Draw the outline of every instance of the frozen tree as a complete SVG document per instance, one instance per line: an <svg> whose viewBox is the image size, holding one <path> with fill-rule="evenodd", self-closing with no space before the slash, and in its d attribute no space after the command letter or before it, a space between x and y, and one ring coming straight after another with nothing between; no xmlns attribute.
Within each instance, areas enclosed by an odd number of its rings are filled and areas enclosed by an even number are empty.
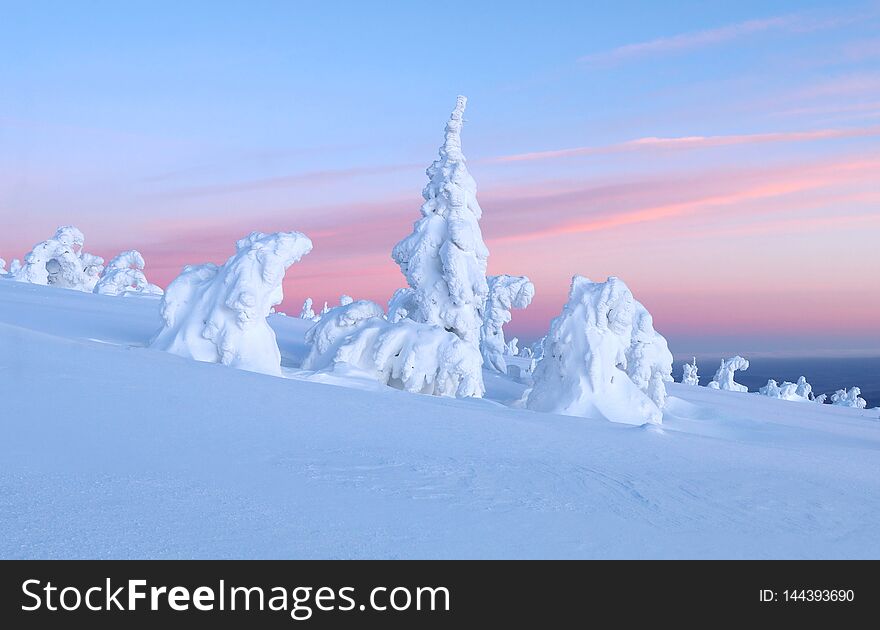
<svg viewBox="0 0 880 630"><path fill-rule="evenodd" d="M781 391L777 381L773 379L769 379L767 383L764 387L759 388L759 394L773 398L781 398Z"/></svg>
<svg viewBox="0 0 880 630"><path fill-rule="evenodd" d="M281 359L275 336L266 319L272 307L283 300L282 283L286 269L311 250L312 242L298 231L269 234L254 232L237 242L236 251L221 267L210 263L185 267L183 271L168 287L161 303L161 312L165 325L151 342L151 347L201 361L218 363L266 374L279 375Z"/></svg>
<svg viewBox="0 0 880 630"><path fill-rule="evenodd" d="M309 296L304 302L299 316L301 319L314 320L315 318L315 314L313 308L313 300Z"/></svg>
<svg viewBox="0 0 880 630"><path fill-rule="evenodd" d="M665 338L654 330L652 316L641 303L633 299L633 307L634 311L630 345L626 353L626 371L632 381L655 402L661 410L665 405L666 395L665 382L673 382L672 373L673 358Z"/></svg>
<svg viewBox="0 0 880 630"><path fill-rule="evenodd" d="M419 322L437 326L456 335L478 351L483 307L487 297L486 268L488 251L483 241L479 225L482 212L476 197L476 184L467 169L460 138L466 99L461 95L446 126L445 140L439 151L439 158L426 170L429 181L423 191L422 216L415 224L413 233L398 243L393 250L392 257L398 263L412 290L412 310L408 311L408 317Z"/></svg>
<svg viewBox="0 0 880 630"><path fill-rule="evenodd" d="M318 319L319 319L327 314L330 310L330 308L327 301L325 301L322 309L319 315Z"/></svg>
<svg viewBox="0 0 880 630"><path fill-rule="evenodd" d="M808 400L814 400L814 395L812 390L812 386L809 384L804 376L800 376L796 384L795 395L799 397L804 398Z"/></svg>
<svg viewBox="0 0 880 630"><path fill-rule="evenodd" d="M844 389L837 390L831 397L832 405L861 409L865 409L867 404L865 399L860 397L861 392L859 387L853 387L848 390Z"/></svg>
<svg viewBox="0 0 880 630"><path fill-rule="evenodd" d="M498 275L487 277L488 295L486 301L481 332L481 348L485 367L504 373L508 372L505 357L505 342L503 326L511 320L511 312L512 308L523 309L528 307L534 297L535 289L533 283L525 276Z"/></svg>
<svg viewBox="0 0 880 630"><path fill-rule="evenodd" d="M505 350L505 354L509 356L519 356L519 350L518 343L519 341L517 337L513 337L506 345Z"/></svg>
<svg viewBox="0 0 880 630"><path fill-rule="evenodd" d="M162 295L162 289L156 285L149 283L144 275L145 262L142 255L137 250L129 250L120 253L109 262L103 275L97 283L94 290L95 293L107 295L124 295L134 293L150 295Z"/></svg>
<svg viewBox="0 0 880 630"><path fill-rule="evenodd" d="M10 271L18 281L44 285L49 285L91 292L94 288L103 269L103 258L82 252L84 241L83 232L72 226L61 226L52 238L37 244L24 258L24 264Z"/></svg>
<svg viewBox="0 0 880 630"><path fill-rule="evenodd" d="M484 393L480 339L483 308L488 290L485 276L488 253L479 230L481 211L476 198L476 185L467 170L460 139L466 98L460 97L446 127L445 140L439 151L439 157L427 170L429 181L423 191L422 217L414 224L413 233L395 245L392 253L410 287L396 291L389 304L388 318L371 317L345 339L331 360L329 370L353 369L368 375L384 384L411 392L444 396L479 397Z"/></svg>
<svg viewBox="0 0 880 630"><path fill-rule="evenodd" d="M340 297L340 305L342 306L346 306L350 304L354 301L352 297L351 297L346 294L342 294Z"/></svg>
<svg viewBox="0 0 880 630"><path fill-rule="evenodd" d="M824 404L828 398L827 394L823 394L825 393L819 395L814 398L814 402L818 403L819 404Z"/></svg>
<svg viewBox="0 0 880 630"><path fill-rule="evenodd" d="M22 264L20 260L16 258L12 260L9 264L8 275L11 278L15 278L22 268Z"/></svg>
<svg viewBox="0 0 880 630"><path fill-rule="evenodd" d="M696 358L693 357L692 363L685 363L683 366L683 374L682 383L691 386L698 386L699 384L698 368Z"/></svg>
<svg viewBox="0 0 880 630"><path fill-rule="evenodd" d="M708 385L708 388L741 392L747 392L749 388L734 381L734 372L738 370L744 371L748 369L749 365L748 360L740 356L736 356L729 359L722 359L721 364L713 379Z"/></svg>
<svg viewBox="0 0 880 630"><path fill-rule="evenodd" d="M1 257L0 258L0 275L5 275L8 273L6 269L6 260Z"/></svg>
<svg viewBox="0 0 880 630"><path fill-rule="evenodd" d="M367 300L359 300L332 309L308 330L305 337L305 341L310 347L310 351L300 367L309 370L319 370L332 367L340 345L361 328L364 323L373 318L384 319L384 312L382 307L375 303Z"/></svg>
<svg viewBox="0 0 880 630"><path fill-rule="evenodd" d="M645 391L631 379L627 371L627 356L633 344L633 332L639 330L637 320L640 307L624 282L612 276L602 284L580 276L574 276L569 297L561 315L554 319L543 344L545 354L534 370L534 386L528 396L526 405L529 409L575 416L606 418L611 421L635 424L662 422L662 412L655 399L665 399L665 384L659 369L648 378ZM653 363L648 352L641 358L646 366Z"/></svg>

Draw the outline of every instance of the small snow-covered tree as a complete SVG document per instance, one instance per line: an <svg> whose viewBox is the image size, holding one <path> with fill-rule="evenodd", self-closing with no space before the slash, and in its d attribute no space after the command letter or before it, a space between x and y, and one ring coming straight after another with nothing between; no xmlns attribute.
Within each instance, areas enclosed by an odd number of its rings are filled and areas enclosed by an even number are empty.
<svg viewBox="0 0 880 630"><path fill-rule="evenodd" d="M302 319L311 320L315 320L315 313L313 309L313 300L309 297L304 301L299 317Z"/></svg>
<svg viewBox="0 0 880 630"><path fill-rule="evenodd" d="M6 260L1 257L0 258L0 276L4 276L8 273L6 269Z"/></svg>
<svg viewBox="0 0 880 630"><path fill-rule="evenodd" d="M346 306L350 304L354 301L353 298L346 294L342 294L340 297L340 306Z"/></svg>
<svg viewBox="0 0 880 630"><path fill-rule="evenodd" d="M476 183L467 168L461 145L461 134L466 98L460 95L446 127L445 140L439 151L439 157L427 170L429 181L423 191L424 202L421 208L421 217L415 224L413 233L398 243L391 252L412 289L413 311L408 312L408 317L419 322L438 326L456 335L478 351L483 308L488 292L486 273L488 250L483 241L479 225L482 212L476 197Z"/></svg>
<svg viewBox="0 0 880 630"><path fill-rule="evenodd" d="M201 361L218 363L261 373L280 375L281 356L274 333L266 320L271 308L283 300L282 282L287 268L311 250L313 244L304 234L297 232L266 234L255 232L237 242L236 251L221 267L210 263L185 267L183 271L168 287L161 303L161 313L165 323L151 343L151 347Z"/></svg>
<svg viewBox="0 0 880 630"><path fill-rule="evenodd" d="M699 384L698 366L695 357L693 357L692 363L683 363L683 374L682 383L691 386L698 386Z"/></svg>
<svg viewBox="0 0 880 630"><path fill-rule="evenodd" d="M143 256L136 250L127 250L119 254L108 263L103 275L97 283L94 290L95 293L106 295L124 295L133 293L149 295L163 295L162 288L148 282L144 273L145 263Z"/></svg>
<svg viewBox="0 0 880 630"><path fill-rule="evenodd" d="M799 402L808 402L814 400L811 385L807 382L805 377L801 376L796 383L785 381L780 385L773 379L768 380L767 385L759 389L759 394L774 398Z"/></svg>
<svg viewBox="0 0 880 630"><path fill-rule="evenodd" d="M315 371L332 367L340 345L349 337L358 330L369 320L375 318L384 319L384 312L382 307L375 303L367 300L359 300L332 309L308 330L305 337L305 343L310 346L310 351L300 367L304 369Z"/></svg>
<svg viewBox="0 0 880 630"><path fill-rule="evenodd" d="M545 354L534 370L534 386L529 394L526 405L529 409L575 416L596 417L630 424L661 423L662 412L655 399L665 400L664 380L658 369L648 378L645 392L627 373L627 355L633 344L633 332L640 329L636 320L639 309L632 294L624 282L612 276L605 283L593 282L583 276L574 276L568 299L561 315L554 319L543 344ZM642 358L646 365L652 363L648 352Z"/></svg>
<svg viewBox="0 0 880 630"><path fill-rule="evenodd" d="M713 379L708 385L709 388L716 389L743 392L747 392L749 388L734 381L734 372L739 370L744 371L748 369L749 365L749 361L740 356L736 356L729 359L722 359L721 364Z"/></svg>
<svg viewBox="0 0 880 630"><path fill-rule="evenodd" d="M505 355L510 356L514 356L514 357L519 355L518 338L514 336L506 345Z"/></svg>
<svg viewBox="0 0 880 630"><path fill-rule="evenodd" d="M812 387L806 380L805 376L800 376L797 381L796 386L795 394L799 397L811 400L815 399L813 392Z"/></svg>
<svg viewBox="0 0 880 630"><path fill-rule="evenodd" d="M860 397L861 391L859 387L853 387L848 390L844 389L837 390L831 397L832 404L834 405L859 409L866 409L867 403L865 399Z"/></svg>
<svg viewBox="0 0 880 630"><path fill-rule="evenodd" d="M81 231L72 226L63 226L58 228L53 238L37 244L24 256L24 264L11 271L16 281L55 286L89 292L93 290L103 269L103 258L83 252L84 237Z"/></svg>
<svg viewBox="0 0 880 630"><path fill-rule="evenodd" d="M523 309L528 307L534 297L535 287L528 277L521 276L497 275L487 277L488 293L484 310L481 334L481 349L485 366L502 373L507 373L507 366L504 357L506 344L502 327L511 320L511 312L512 308Z"/></svg>

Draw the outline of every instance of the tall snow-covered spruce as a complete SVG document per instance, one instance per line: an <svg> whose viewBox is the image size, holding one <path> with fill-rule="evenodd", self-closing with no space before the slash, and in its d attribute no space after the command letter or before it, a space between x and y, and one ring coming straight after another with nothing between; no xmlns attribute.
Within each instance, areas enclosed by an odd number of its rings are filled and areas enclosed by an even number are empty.
<svg viewBox="0 0 880 630"><path fill-rule="evenodd" d="M628 424L660 423L666 396L665 383L671 381L672 358L667 348L665 339L655 331L643 306L637 302L624 282L615 277L609 277L606 282L593 282L581 276L575 276L572 281L568 303L564 306L562 314L553 320L550 330L543 343L544 355L534 371L534 386L529 394L526 405L529 409L566 415L601 418Z"/></svg>
<svg viewBox="0 0 880 630"><path fill-rule="evenodd" d="M488 292L486 277L488 250L483 241L479 225L482 212L476 197L476 183L468 171L461 144L461 135L466 98L460 95L445 129L445 140L439 151L439 157L426 171L429 181L423 191L422 216L415 224L413 233L398 243L391 254L413 290L412 299L415 309L407 314L409 318L422 323L441 326L475 348L479 347L482 312Z"/></svg>
<svg viewBox="0 0 880 630"><path fill-rule="evenodd" d="M272 308L283 300L282 283L286 269L312 250L312 243L304 234L297 232L266 234L255 232L237 242L236 253L221 266L210 263L185 267L182 272L167 288L161 304L161 313L165 323L151 343L151 347L201 361L217 363L261 373L280 375L281 358L275 335L266 320Z"/></svg>
<svg viewBox="0 0 880 630"><path fill-rule="evenodd" d="M476 198L476 184L467 169L460 138L466 99L460 96L446 126L444 142L439 151L439 157L426 171L429 181L423 191L422 217L415 223L413 232L394 247L392 257L399 265L410 287L397 291L389 304L388 318L379 317L375 307L356 302L331 309L326 315L333 324L309 334L313 344L307 363L314 368L330 370L357 370L389 386L415 393L462 397L481 397L484 392L480 338L484 306L488 291L485 274L488 255L479 227L482 212Z"/></svg>

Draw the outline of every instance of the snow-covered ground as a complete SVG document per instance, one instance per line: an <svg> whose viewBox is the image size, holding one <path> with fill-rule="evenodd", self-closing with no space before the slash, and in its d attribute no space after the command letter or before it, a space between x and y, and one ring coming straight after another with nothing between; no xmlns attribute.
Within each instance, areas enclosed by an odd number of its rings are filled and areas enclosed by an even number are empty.
<svg viewBox="0 0 880 630"><path fill-rule="evenodd" d="M415 395L339 375L317 377L297 368L308 351L302 338L311 323L294 317L270 316L282 352L284 379L195 361L145 347L162 324L157 297L113 297L0 280L0 558L163 557L431 558L448 557L880 557L880 424L876 411L797 403L756 395L671 384L662 426L633 426L521 410L524 385L494 372L484 372L488 398L461 400Z"/></svg>

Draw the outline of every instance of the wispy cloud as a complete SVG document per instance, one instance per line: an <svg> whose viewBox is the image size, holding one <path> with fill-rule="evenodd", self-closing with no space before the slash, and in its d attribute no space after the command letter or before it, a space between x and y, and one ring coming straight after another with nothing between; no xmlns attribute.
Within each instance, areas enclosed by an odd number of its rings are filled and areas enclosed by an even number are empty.
<svg viewBox="0 0 880 630"><path fill-rule="evenodd" d="M645 137L610 145L577 147L562 149L523 153L493 158L492 161L504 163L510 162L533 161L603 154L651 150L699 149L741 145L813 141L823 140L862 137L871 137L880 135L880 126L781 132L703 136L663 137Z"/></svg>
<svg viewBox="0 0 880 630"><path fill-rule="evenodd" d="M754 19L704 30L685 33L628 44L583 56L578 60L582 63L592 65L613 65L639 58L667 54L722 44L747 36L770 31L805 32L834 27L854 20L852 16L821 17L803 14L791 14L759 19Z"/></svg>

